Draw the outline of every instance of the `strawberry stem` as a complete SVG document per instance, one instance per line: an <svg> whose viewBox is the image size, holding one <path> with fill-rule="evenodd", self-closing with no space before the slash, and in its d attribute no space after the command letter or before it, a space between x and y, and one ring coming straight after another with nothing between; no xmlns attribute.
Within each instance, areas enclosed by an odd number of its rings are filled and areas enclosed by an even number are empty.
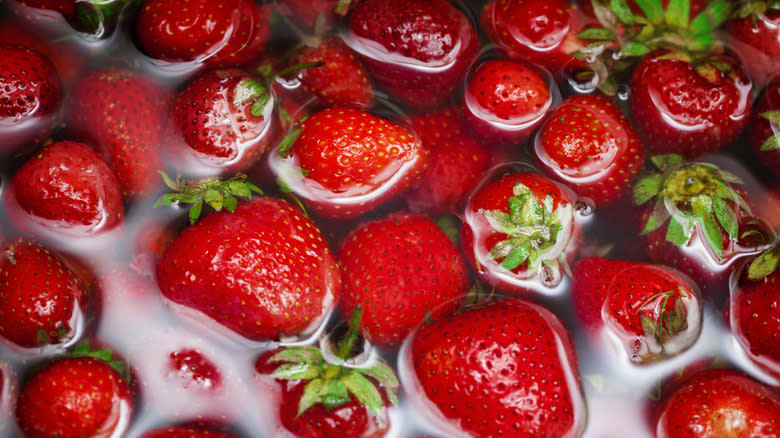
<svg viewBox="0 0 780 438"><path fill-rule="evenodd" d="M335 353L338 358L345 360L352 356L355 345L360 335L359 331L362 314L362 310L359 305L352 314L348 330L342 339L339 343Z"/></svg>

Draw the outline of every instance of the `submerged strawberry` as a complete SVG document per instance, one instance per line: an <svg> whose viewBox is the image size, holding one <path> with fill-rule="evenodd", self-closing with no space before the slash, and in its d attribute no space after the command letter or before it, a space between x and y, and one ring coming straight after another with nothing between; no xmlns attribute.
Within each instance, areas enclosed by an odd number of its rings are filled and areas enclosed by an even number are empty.
<svg viewBox="0 0 780 438"><path fill-rule="evenodd" d="M780 178L780 75L777 75L769 84L757 102L752 115L748 132L750 144L760 163L772 171L776 176Z"/></svg>
<svg viewBox="0 0 780 438"><path fill-rule="evenodd" d="M139 438L238 438L238 436L215 430L196 427L182 426L171 426L151 430L144 432Z"/></svg>
<svg viewBox="0 0 780 438"><path fill-rule="evenodd" d="M725 26L727 41L741 61L746 71L759 87L763 87L775 75L780 71L780 6L775 2L760 0L748 0L738 2Z"/></svg>

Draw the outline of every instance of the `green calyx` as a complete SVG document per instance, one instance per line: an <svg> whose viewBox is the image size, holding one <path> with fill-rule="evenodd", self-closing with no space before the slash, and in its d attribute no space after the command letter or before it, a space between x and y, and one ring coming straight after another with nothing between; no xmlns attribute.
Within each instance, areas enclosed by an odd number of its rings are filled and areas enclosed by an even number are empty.
<svg viewBox="0 0 780 438"><path fill-rule="evenodd" d="M129 381L130 374L128 364L120 359L114 357L110 349L101 349L95 350L91 349L89 342L84 342L79 344L72 350L60 357L69 358L86 358L86 357L98 359L105 362L116 371L127 381Z"/></svg>
<svg viewBox="0 0 780 438"><path fill-rule="evenodd" d="M773 134L768 137L760 147L760 151L769 151L776 150L780 149L780 134L777 130L773 130ZM772 111L768 111L758 114L763 118L769 121L772 125L776 127L780 127L780 110L774 110ZM780 89L778 89L779 94L780 93Z"/></svg>
<svg viewBox="0 0 780 438"><path fill-rule="evenodd" d="M741 19L750 18L755 24L759 19L759 17L767 12L767 11L780 10L780 1L750 0L743 2L732 11L731 18Z"/></svg>
<svg viewBox="0 0 780 438"><path fill-rule="evenodd" d="M103 36L116 25L117 21L122 10L128 2L128 0L92 0L90 1L80 1L75 4L75 15L70 23L77 31L99 37Z"/></svg>
<svg viewBox="0 0 780 438"><path fill-rule="evenodd" d="M487 220L494 231L507 235L506 239L499 242L490 250L488 256L494 260L502 259L501 266L510 271L524 264L532 271L542 268L555 271L555 275L548 275L548 278L559 278L558 272L563 268L568 273L569 269L564 254L551 254L562 237L561 232L573 221L573 207L569 205L560 205L555 209L553 198L549 195L542 201L529 188L518 181L513 185L513 196L508 199L508 213L500 210L478 210Z"/></svg>
<svg viewBox="0 0 780 438"><path fill-rule="evenodd" d="M696 225L701 230L706 243L719 260L723 254L723 233L736 240L739 234L738 225L738 217L735 209L750 213L750 209L744 200L729 184L741 182L736 176L709 163L687 163L679 155L672 154L650 157L652 161L661 172L639 178L633 190L633 203L638 206L654 200L654 208L643 227L642 235L658 230L668 221L666 240L681 246L688 245Z"/></svg>
<svg viewBox="0 0 780 438"><path fill-rule="evenodd" d="M164 171L159 171L167 187L174 191L161 196L154 205L155 208L175 204L191 204L188 215L191 224L195 223L201 214L204 203L217 211L221 211L223 208L231 212L235 211L238 205L237 197L251 198L253 194L263 195L262 189L247 180L247 175L239 173L229 179L223 179L216 177L191 181L178 178L174 181Z"/></svg>
<svg viewBox="0 0 780 438"><path fill-rule="evenodd" d="M637 308L636 312L639 313L644 334L656 340L663 351L665 340L670 339L687 328L687 311L682 298L688 295L681 287L678 291L672 290L661 292L650 297ZM657 318L649 316L641 312L645 307L661 298L660 308ZM667 310L669 300L675 295L677 295L673 310Z"/></svg>
<svg viewBox="0 0 780 438"><path fill-rule="evenodd" d="M748 266L747 274L749 279L756 281L764 279L776 271L780 263L780 243L777 243L770 249L762 253L753 259Z"/></svg>

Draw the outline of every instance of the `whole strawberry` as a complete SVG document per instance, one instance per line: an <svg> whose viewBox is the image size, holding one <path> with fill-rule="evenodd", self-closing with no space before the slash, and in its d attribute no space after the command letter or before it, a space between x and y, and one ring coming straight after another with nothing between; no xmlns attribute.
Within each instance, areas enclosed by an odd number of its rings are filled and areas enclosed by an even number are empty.
<svg viewBox="0 0 780 438"><path fill-rule="evenodd" d="M640 234L648 255L652 261L673 267L691 277L702 289L704 293L713 294L725 287L730 273L738 259L759 252L772 240L770 231L766 225L752 215L751 209L745 200L736 190L741 182L735 175L707 162L687 162L679 155L671 154L650 157L652 162L659 172L645 175L638 180L633 190L633 204L640 207Z"/></svg>
<svg viewBox="0 0 780 438"><path fill-rule="evenodd" d="M776 243L774 247L751 259L735 275L736 279L732 286L729 311L731 331L748 357L760 367L775 376L780 377L780 350L776 341L778 331L780 331L780 311L777 304L780 287L780 245Z"/></svg>
<svg viewBox="0 0 780 438"><path fill-rule="evenodd" d="M339 219L349 218L368 212L415 184L429 165L429 152L413 132L401 125L376 116L363 110L345 107L334 107L316 113L303 122L303 126L293 143L280 145L278 156L274 156L272 166L279 179L317 213L330 218Z"/></svg>
<svg viewBox="0 0 780 438"><path fill-rule="evenodd" d="M18 346L24 348L31 348L70 343L81 334L84 316L83 312L87 304L87 291L81 282L60 258L35 242L19 239L5 242L0 247L0 270L3 274L3 281L0 285L0 336Z"/></svg>
<svg viewBox="0 0 780 438"><path fill-rule="evenodd" d="M409 374L401 373L404 385L410 393L414 406L431 415L446 428L447 436L498 437L576 437L582 433L585 423L585 408L573 345L567 331L554 314L539 306L523 300L505 299L438 320L422 327L415 333L401 364L409 367Z"/></svg>
<svg viewBox="0 0 780 438"><path fill-rule="evenodd" d="M52 361L30 378L19 393L16 412L17 422L23 434L31 438L55 437L68 438L121 436L129 425L133 411L133 396L129 386L124 363L113 358L109 350L90 351L79 346L75 351Z"/></svg>
<svg viewBox="0 0 780 438"><path fill-rule="evenodd" d="M656 50L645 56L632 73L630 85L632 91L630 101L632 116L644 145L657 154L675 153L690 158L723 149L736 140L746 126L751 113L752 91L752 82L742 71L736 62L726 57L695 59L685 53Z"/></svg>
<svg viewBox="0 0 780 438"><path fill-rule="evenodd" d="M727 369L701 371L682 384L674 393L665 400L658 411L655 432L656 438L677 438L774 437L778 436L776 424L780 414L780 397L770 388L735 370Z"/></svg>
<svg viewBox="0 0 780 438"><path fill-rule="evenodd" d="M157 188L157 171L162 168L160 156L160 146L167 113L168 91L150 77L127 70L110 69L93 71L85 75L76 83L72 92L69 114L73 128L102 154L118 179L122 193L125 198L142 197Z"/></svg>
<svg viewBox="0 0 780 438"><path fill-rule="evenodd" d="M206 0L147 0L141 8L136 23L137 38L142 51L152 58L172 62L188 62L192 61L220 67L244 64L260 56L268 42L270 27L269 23L270 7L257 5L253 0L232 0L217 2Z"/></svg>
<svg viewBox="0 0 780 438"><path fill-rule="evenodd" d="M585 325L596 334L603 329L620 344L631 362L641 364L650 363L674 356L687 349L696 341L701 330L702 318L702 302L695 286L685 277L674 270L660 265L607 259L600 257L586 257L576 264L573 272L574 284L572 288L572 296L578 316Z"/></svg>
<svg viewBox="0 0 780 438"><path fill-rule="evenodd" d="M570 189L541 175L531 172L506 174L478 189L467 202L460 238L464 254L482 280L504 292L514 294L549 294L559 286L565 274L569 272L569 266L579 245L581 227L576 197Z"/></svg>
<svg viewBox="0 0 780 438"><path fill-rule="evenodd" d="M419 109L432 108L446 103L464 76L467 69L479 49L479 39L473 26L465 14L446 0L363 0L354 5L348 17L349 34L346 41L364 60L379 84L395 98L404 104Z"/></svg>
<svg viewBox="0 0 780 438"><path fill-rule="evenodd" d="M154 429L144 432L139 438L238 438L238 436L215 430L196 427L182 426L172 426Z"/></svg>
<svg viewBox="0 0 780 438"><path fill-rule="evenodd" d="M433 221L424 216L398 212L360 226L352 232L342 243L338 252L344 283L342 298L342 310L349 315L359 306L363 309L362 333L373 343L385 345L399 345L410 331L429 315L442 315L454 311L462 303L456 298L465 296L468 291L468 272L460 251L436 225Z"/></svg>
<svg viewBox="0 0 780 438"><path fill-rule="evenodd" d="M27 47L14 44L0 43L0 59L3 59L3 70L0 74L0 154L4 155L17 151L27 143L35 143L45 138L46 134L55 123L61 104L63 92L61 80L52 62L42 53Z"/></svg>
<svg viewBox="0 0 780 438"><path fill-rule="evenodd" d="M553 104L552 96L547 83L538 73L523 63L506 60L489 60L479 65L471 74L467 82L462 101L465 119L478 135L490 142L505 144L519 144L526 140L541 123Z"/></svg>
<svg viewBox="0 0 780 438"><path fill-rule="evenodd" d="M270 145L277 128L273 112L275 99L266 87L243 71L238 69L213 70L198 77L175 97L165 133L164 146L168 161L181 172L192 175L203 175L240 171L252 165Z"/></svg>
<svg viewBox="0 0 780 438"><path fill-rule="evenodd" d="M599 207L615 203L628 194L634 179L643 167L645 152L632 125L614 101L600 94L572 96L566 99L551 112L537 135L534 151L539 168L549 176L565 183L580 196L589 198Z"/></svg>
<svg viewBox="0 0 780 438"><path fill-rule="evenodd" d="M124 209L118 181L115 175L99 155L87 145L78 142L62 141L45 147L27 161L14 175L5 195L4 204L9 218L18 229L26 231L39 239L61 241L65 238L79 238L104 236L112 232L121 232L124 226Z"/></svg>
<svg viewBox="0 0 780 438"><path fill-rule="evenodd" d="M337 263L317 227L296 208L284 201L267 197L260 197L233 207L234 211L223 210L210 214L184 230L167 248L157 265L157 282L164 296L177 304L199 311L236 333L252 341L276 340L309 332L320 324L336 303L340 295L341 281Z"/></svg>
<svg viewBox="0 0 780 438"><path fill-rule="evenodd" d="M771 78L780 71L780 4L761 0L745 0L738 3L725 26L726 34L726 40L740 59L745 70L759 87L765 86Z"/></svg>
<svg viewBox="0 0 780 438"><path fill-rule="evenodd" d="M764 92L757 102L751 117L748 133L750 144L760 163L772 171L776 176L780 178L780 74L770 81Z"/></svg>
<svg viewBox="0 0 780 438"><path fill-rule="evenodd" d="M482 179L490 167L502 162L508 157L503 150L494 150L473 134L463 120L458 110L453 107L446 107L442 109L415 114L410 117L410 122L426 148L430 150L430 167L423 175L419 182L405 196L410 209L415 212L424 212L432 214L443 214L460 212L468 196Z"/></svg>

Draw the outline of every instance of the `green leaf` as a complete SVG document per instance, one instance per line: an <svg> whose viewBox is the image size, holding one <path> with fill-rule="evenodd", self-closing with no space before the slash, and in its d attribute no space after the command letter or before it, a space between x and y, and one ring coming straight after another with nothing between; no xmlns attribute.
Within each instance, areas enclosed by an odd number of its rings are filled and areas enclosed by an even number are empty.
<svg viewBox="0 0 780 438"><path fill-rule="evenodd" d="M168 193L162 195L156 202L153 207L155 208L162 206L168 206L173 204L173 202L177 201L179 197L179 193Z"/></svg>
<svg viewBox="0 0 780 438"><path fill-rule="evenodd" d="M344 377L342 380L347 389L354 395L356 399L368 409L375 417L380 424L383 422L382 411L383 407L383 403L381 395L374 384L364 376L357 372L353 372Z"/></svg>
<svg viewBox="0 0 780 438"><path fill-rule="evenodd" d="M592 0L592 4L594 12L594 14L599 22L602 26L609 29L613 29L617 28L620 23L617 17L613 11L609 8L600 0Z"/></svg>
<svg viewBox="0 0 780 438"><path fill-rule="evenodd" d="M324 383L322 379L316 378L307 382L299 402L297 414L299 416L304 412L319 402Z"/></svg>
<svg viewBox="0 0 780 438"><path fill-rule="evenodd" d="M685 229L682 223L676 218L672 216L669 222L665 239L670 242L676 245L681 247L687 245L690 238Z"/></svg>
<svg viewBox="0 0 780 438"><path fill-rule="evenodd" d="M665 20L668 24L682 28L687 28L690 20L690 0L669 0L665 13Z"/></svg>
<svg viewBox="0 0 780 438"><path fill-rule="evenodd" d="M738 239L738 220L736 215L732 208L721 198L716 196L711 198L714 211L719 223L729 236L735 239Z"/></svg>
<svg viewBox="0 0 780 438"><path fill-rule="evenodd" d="M654 198L660 193L664 183L664 179L662 175L655 174L639 179L633 189L633 195L632 200L634 205L642 205Z"/></svg>
<svg viewBox="0 0 780 438"><path fill-rule="evenodd" d="M693 34L701 35L706 34L711 34L713 30L719 27L722 23L726 21L730 13L731 6L726 2L721 0L714 0L709 3L706 8L691 21L689 28Z"/></svg>
<svg viewBox="0 0 780 438"><path fill-rule="evenodd" d="M368 368L358 369L359 372L374 379L384 388L389 401L394 405L398 405L398 400L396 392L400 385L400 384L392 368L382 359L379 359L375 364Z"/></svg>
<svg viewBox="0 0 780 438"><path fill-rule="evenodd" d="M285 158L289 155L290 150L302 132L302 128L298 128L291 131L291 133L282 140L279 145L278 149L278 153L281 157Z"/></svg>
<svg viewBox="0 0 780 438"><path fill-rule="evenodd" d="M324 361L321 350L315 347L288 347L281 350L268 359L268 363L281 362L297 362L309 364L322 364Z"/></svg>
<svg viewBox="0 0 780 438"><path fill-rule="evenodd" d="M226 210L230 212L234 212L236 209L238 205L238 201L235 197L228 193L224 194L223 202L223 206Z"/></svg>
<svg viewBox="0 0 780 438"><path fill-rule="evenodd" d="M759 115L763 118L776 125L780 125L780 110L775 110L771 111L768 111L760 113Z"/></svg>
<svg viewBox="0 0 780 438"><path fill-rule="evenodd" d="M510 252L502 262L501 265L504 268L508 270L512 270L516 268L526 261L529 257L530 251L527 245L521 245L512 249Z"/></svg>
<svg viewBox="0 0 780 438"><path fill-rule="evenodd" d="M284 363L275 369L271 374L272 377L285 380L310 380L320 376L320 370L315 366L305 363Z"/></svg>
<svg viewBox="0 0 780 438"><path fill-rule="evenodd" d="M634 23L634 16L630 8L625 0L610 0L610 7L617 17L620 22L624 24L633 25Z"/></svg>
<svg viewBox="0 0 780 438"><path fill-rule="evenodd" d="M691 199L691 205L694 214L703 232L706 241L708 245L714 252L718 259L722 258L723 246L723 240L721 230L716 221L714 214L713 203L711 198L705 195L700 195Z"/></svg>
<svg viewBox="0 0 780 438"><path fill-rule="evenodd" d="M175 182L163 171L158 171L167 187L173 190L179 190L180 188L180 184L176 182Z"/></svg>
<svg viewBox="0 0 780 438"><path fill-rule="evenodd" d="M202 209L203 203L203 199L199 198L194 202L190 208L188 213L189 219L191 224L194 224L200 216Z"/></svg>
<svg viewBox="0 0 780 438"><path fill-rule="evenodd" d="M677 154L668 154L664 155L655 155L650 157L651 162L661 171L666 171L675 167L685 162L684 158Z"/></svg>
<svg viewBox="0 0 780 438"><path fill-rule="evenodd" d="M220 211L222 208L224 200L224 196L219 190L213 189L208 189L204 194L204 202L208 205L212 207L216 211Z"/></svg>
<svg viewBox="0 0 780 438"><path fill-rule="evenodd" d="M270 95L267 93L258 97L256 101L252 105L250 111L252 115L256 117L260 117L264 116L265 112L266 105L267 105L270 99Z"/></svg>
<svg viewBox="0 0 780 438"><path fill-rule="evenodd" d="M512 221L508 213L498 210L478 210L487 220L490 226L494 231L505 234L510 235L514 234L516 226Z"/></svg>
<svg viewBox="0 0 780 438"><path fill-rule="evenodd" d="M657 199L654 205L653 210L650 215L641 232L642 235L655 231L661 227L671 215L667 208L663 199Z"/></svg>
<svg viewBox="0 0 780 438"><path fill-rule="evenodd" d="M744 184L742 180L739 177L732 173L724 170L722 170L716 167L717 170L720 177L724 182L738 184Z"/></svg>
<svg viewBox="0 0 780 438"><path fill-rule="evenodd" d="M587 40L610 41L616 39L615 34L611 31L607 29L603 28L591 28L584 31L577 35L577 38Z"/></svg>
<svg viewBox="0 0 780 438"><path fill-rule="evenodd" d="M77 2L75 12L75 23L73 23L74 27L77 31L94 35L101 33L104 29L104 19L103 15L99 9L89 2Z"/></svg>
<svg viewBox="0 0 780 438"><path fill-rule="evenodd" d="M251 197L252 191L245 181L230 181L227 185L227 190L231 193L235 195L249 198Z"/></svg>
<svg viewBox="0 0 780 438"><path fill-rule="evenodd" d="M624 44L621 50L621 55L628 57L639 57L645 55L651 51L650 47L642 43L636 42L629 42Z"/></svg>
<svg viewBox="0 0 780 438"><path fill-rule="evenodd" d="M263 95L267 95L267 92L261 84L252 79L244 79L236 85L233 96L233 104L236 108L250 102L253 102L261 96Z"/></svg>
<svg viewBox="0 0 780 438"><path fill-rule="evenodd" d="M775 272L780 264L780 246L776 246L773 250L766 251L755 258L750 264L748 268L748 278L752 280L760 280Z"/></svg>
<svg viewBox="0 0 780 438"><path fill-rule="evenodd" d="M349 394L345 384L340 380L337 380L329 382L327 393L321 397L321 401L328 410L338 407L350 401Z"/></svg>
<svg viewBox="0 0 780 438"><path fill-rule="evenodd" d="M664 12L662 0L636 0L636 2L650 22L656 24L660 24L663 20L664 16Z"/></svg>
<svg viewBox="0 0 780 438"><path fill-rule="evenodd" d="M761 146L759 150L763 152L776 150L780 149L780 135L771 135Z"/></svg>

